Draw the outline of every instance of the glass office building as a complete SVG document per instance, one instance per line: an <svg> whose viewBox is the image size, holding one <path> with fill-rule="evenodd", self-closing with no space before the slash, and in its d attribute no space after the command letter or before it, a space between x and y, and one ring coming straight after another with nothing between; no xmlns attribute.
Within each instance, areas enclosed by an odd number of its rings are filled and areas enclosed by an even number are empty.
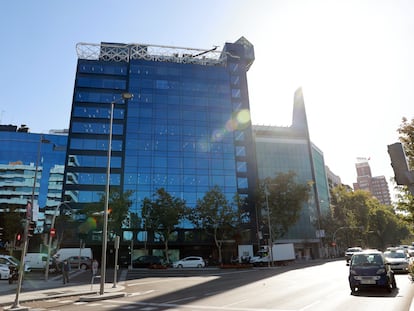
<svg viewBox="0 0 414 311"><path fill-rule="evenodd" d="M215 48L208 50L140 44L103 43L99 44L77 44L78 59L70 123L64 187L65 199L73 202L72 207L81 209L84 204L98 201L105 190L111 102L114 104L110 187L123 192L133 190L131 211L141 216L141 204L144 197L152 197L158 188L163 188L172 195L185 200L188 206L194 206L203 195L217 184L230 201L236 193L246 197L249 203L248 212L250 216L247 226L254 230L256 221L252 199L256 178L256 165L250 117L246 73L254 60L253 46L243 37L234 43L226 43L222 51ZM123 100L121 95L125 92L133 93L133 99ZM134 231L135 242L141 242L139 231ZM180 226L183 230L192 228L190 224L184 222Z"/></svg>
<svg viewBox="0 0 414 311"><path fill-rule="evenodd" d="M19 127L11 125L1 125L0 130L0 218L2 213L7 212L12 208L21 213L26 213L27 204L32 201L32 195L34 200L33 209L33 218L37 223L37 234L43 231L44 223L49 220L47 215L53 213L55 208L61 200L62 196L63 176L66 151L67 136L63 135L49 134L39 134L29 133L27 126Z"/></svg>
<svg viewBox="0 0 414 311"><path fill-rule="evenodd" d="M284 242L294 243L299 257L317 257L322 255L322 247L323 229L319 225L320 216L329 212L329 192L323 155L322 151L310 142L306 114L301 90L299 89L295 95L292 126L288 127L264 126L254 126L254 132L257 156L258 174L259 178L274 177L279 173L295 172L298 183L308 184L311 190L308 202L304 203L298 222L290 228L287 234L275 242L279 243Z"/></svg>

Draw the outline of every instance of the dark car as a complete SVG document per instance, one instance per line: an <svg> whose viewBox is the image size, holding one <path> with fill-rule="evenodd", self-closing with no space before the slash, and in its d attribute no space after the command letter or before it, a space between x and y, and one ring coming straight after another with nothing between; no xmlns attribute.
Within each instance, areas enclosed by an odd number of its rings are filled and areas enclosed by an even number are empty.
<svg viewBox="0 0 414 311"><path fill-rule="evenodd" d="M157 256L148 255L144 255L137 258L132 261L132 267L135 268L152 268L163 265L161 258Z"/></svg>
<svg viewBox="0 0 414 311"><path fill-rule="evenodd" d="M345 252L345 258L347 263L349 263L350 260L353 254L353 253L357 252L361 252L362 250L362 248L360 247L352 247L348 248Z"/></svg>
<svg viewBox="0 0 414 311"><path fill-rule="evenodd" d="M365 251L359 252L353 254L350 261L349 278L349 284L352 294L365 288L377 287L386 289L389 292L397 288L396 282L394 274L382 252L375 250L369 250Z"/></svg>

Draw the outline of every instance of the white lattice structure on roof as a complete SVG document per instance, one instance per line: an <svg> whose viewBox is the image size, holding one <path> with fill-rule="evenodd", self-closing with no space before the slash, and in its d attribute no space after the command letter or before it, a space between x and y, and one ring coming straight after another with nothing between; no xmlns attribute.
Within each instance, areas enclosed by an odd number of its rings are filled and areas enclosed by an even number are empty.
<svg viewBox="0 0 414 311"><path fill-rule="evenodd" d="M77 54L79 59L96 60L123 62L128 62L135 59L142 59L150 61L170 62L179 63L204 65L208 66L223 65L226 61L227 55L228 53L217 51L217 46L209 50L179 47L144 44L125 44L103 43L99 44L83 43L78 43L76 46Z"/></svg>

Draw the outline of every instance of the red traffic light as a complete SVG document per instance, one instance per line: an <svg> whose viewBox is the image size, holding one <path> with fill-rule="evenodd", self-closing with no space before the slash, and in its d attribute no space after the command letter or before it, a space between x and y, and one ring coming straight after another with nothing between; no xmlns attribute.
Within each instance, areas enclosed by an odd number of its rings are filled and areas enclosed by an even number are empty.
<svg viewBox="0 0 414 311"><path fill-rule="evenodd" d="M16 237L17 242L18 241L21 241L22 236L19 232Z"/></svg>
<svg viewBox="0 0 414 311"><path fill-rule="evenodd" d="M51 228L50 231L50 236L53 237L56 235L56 231L55 228Z"/></svg>

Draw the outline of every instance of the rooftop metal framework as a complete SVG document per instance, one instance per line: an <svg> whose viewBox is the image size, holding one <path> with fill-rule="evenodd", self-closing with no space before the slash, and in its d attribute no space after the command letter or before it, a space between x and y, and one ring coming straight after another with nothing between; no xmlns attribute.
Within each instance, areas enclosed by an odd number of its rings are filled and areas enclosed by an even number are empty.
<svg viewBox="0 0 414 311"><path fill-rule="evenodd" d="M112 61L121 62L129 62L130 60L141 59L150 61L169 62L188 64L194 64L210 66L216 66L225 64L228 53L219 51L217 51L217 46L211 49L200 49L144 44L128 44L106 43L97 44L87 43L78 43L76 46L77 54L79 59Z"/></svg>

